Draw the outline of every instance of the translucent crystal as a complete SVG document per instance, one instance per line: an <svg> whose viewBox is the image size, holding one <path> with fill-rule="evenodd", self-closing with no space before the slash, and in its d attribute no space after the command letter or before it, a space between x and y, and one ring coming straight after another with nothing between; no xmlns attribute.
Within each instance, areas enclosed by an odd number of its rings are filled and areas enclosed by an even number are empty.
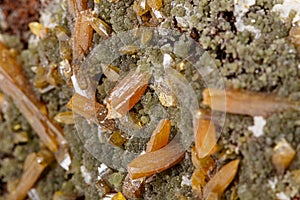
<svg viewBox="0 0 300 200"><path fill-rule="evenodd" d="M9 195L7 198L9 200L22 200L26 197L28 192L32 187L38 179L44 170L53 160L53 154L50 152L46 150L42 150L41 152L37 153L33 153L29 155L26 162L27 164L25 165L23 174L15 190L11 193Z"/></svg>
<svg viewBox="0 0 300 200"><path fill-rule="evenodd" d="M273 150L274 151L272 157L272 162L276 169L279 173L283 173L285 170L290 164L294 158L296 154L296 152L292 146L284 139L281 139L276 145Z"/></svg>
<svg viewBox="0 0 300 200"><path fill-rule="evenodd" d="M61 112L57 114L54 118L54 120L60 123L67 124L74 124L74 119L73 112L69 111L65 111L67 112Z"/></svg>
<svg viewBox="0 0 300 200"><path fill-rule="evenodd" d="M94 102L91 100L77 93L75 93L75 94L67 104L67 108L71 109L74 112L97 124L103 127L113 131L117 130L115 121L110 119L107 119L107 110L105 106L96 102Z"/></svg>
<svg viewBox="0 0 300 200"><path fill-rule="evenodd" d="M150 176L150 175L161 172L175 165L181 161L184 158L185 154L185 150L181 144L179 139L178 138L174 138L169 144L162 148L156 151L150 152L143 154L136 158L128 164L128 171L131 178L134 179Z"/></svg>
<svg viewBox="0 0 300 200"><path fill-rule="evenodd" d="M250 115L253 116L266 116L272 113L279 112L290 109L295 110L300 110L300 106L299 102L293 102L286 99L283 99L271 94L259 93L243 91L235 90L222 90L210 88L203 91L203 104L208 105L214 110L216 110L230 113ZM226 103L223 101L226 97Z"/></svg>
<svg viewBox="0 0 300 200"><path fill-rule="evenodd" d="M56 155L63 155L61 156L55 156L59 164L61 164L61 157L63 160L67 157L70 157L67 146L67 142L60 127L55 124L47 115L46 107L33 95L34 93L27 83L20 66L10 54L4 45L0 42L0 81L1 79L0 89L13 99L15 104L19 109L28 121L32 127L37 133L44 144ZM66 168L65 164L60 166Z"/></svg>
<svg viewBox="0 0 300 200"><path fill-rule="evenodd" d="M209 155L210 153L213 149L217 142L215 127L212 121L204 119L199 119L197 124L196 124L194 128L195 142L196 151L199 158L203 158Z"/></svg>
<svg viewBox="0 0 300 200"><path fill-rule="evenodd" d="M137 69L137 70L129 72L113 89L107 99L107 106L109 114L108 113L108 118L119 118L123 116L138 102L145 92L147 87L148 87L148 83L152 73L148 72L150 71Z"/></svg>
<svg viewBox="0 0 300 200"><path fill-rule="evenodd" d="M47 28L46 28L41 24L37 22L33 22L29 23L29 25L30 31L38 37L41 38L45 38L47 36L48 30Z"/></svg>
<svg viewBox="0 0 300 200"><path fill-rule="evenodd" d="M219 199L223 193L230 183L231 183L235 176L237 172L239 163L239 160L235 160L230 162L221 168L208 182L204 187L203 190L203 195L204 199L207 199L210 195L211 197L211 193L216 193Z"/></svg>
<svg viewBox="0 0 300 200"><path fill-rule="evenodd" d="M92 28L86 21L83 15L82 14L78 14L78 17L76 18L75 27L73 38L73 62L75 63L82 60L84 56L88 51L92 44L93 29Z"/></svg>
<svg viewBox="0 0 300 200"><path fill-rule="evenodd" d="M159 123L156 128L153 132L149 141L147 144L146 152L150 152L158 150L167 145L171 128L171 122L167 119L162 119Z"/></svg>

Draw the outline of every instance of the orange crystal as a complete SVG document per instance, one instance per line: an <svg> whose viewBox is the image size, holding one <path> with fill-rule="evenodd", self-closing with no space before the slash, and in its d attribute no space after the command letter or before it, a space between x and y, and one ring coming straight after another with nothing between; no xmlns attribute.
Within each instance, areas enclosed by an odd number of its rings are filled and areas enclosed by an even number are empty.
<svg viewBox="0 0 300 200"><path fill-rule="evenodd" d="M218 194L218 197L220 197L228 186L231 183L235 176L237 172L239 163L239 160L235 160L230 162L221 168L209 181L205 186L203 189L203 195L204 199L205 199L210 196L214 193Z"/></svg>
<svg viewBox="0 0 300 200"><path fill-rule="evenodd" d="M241 114L253 116L267 116L272 113L279 112L290 109L296 110L300 110L300 106L299 102L294 102L284 99L278 97L271 94L267 94L254 92L241 91L237 90L221 90L212 88L208 88L203 91L203 104L207 105L211 107L211 109L225 112L237 114ZM224 99L227 99L225 104Z"/></svg>
<svg viewBox="0 0 300 200"><path fill-rule="evenodd" d="M138 68L134 71L129 72L113 89L110 94L107 100L108 116L108 118L119 118L124 116L141 98L144 94L148 86L148 83L151 76L151 73L147 70L142 70Z"/></svg>
<svg viewBox="0 0 300 200"><path fill-rule="evenodd" d="M138 179L136 178L146 177L156 173L159 173L175 165L181 161L184 158L185 154L185 150L181 144L179 139L175 137L169 144L162 148L156 151L150 152L143 154L136 158L128 164L128 170L129 174L132 179Z"/></svg>
<svg viewBox="0 0 300 200"><path fill-rule="evenodd" d="M162 119L157 126L152 135L148 143L147 144L146 152L150 152L158 150L168 144L169 136L171 128L171 122L167 119Z"/></svg>
<svg viewBox="0 0 300 200"><path fill-rule="evenodd" d="M203 158L209 155L214 148L217 142L215 127L212 121L205 119L199 119L198 122L198 124L196 124L194 136L195 136L195 147L197 154L199 158Z"/></svg>

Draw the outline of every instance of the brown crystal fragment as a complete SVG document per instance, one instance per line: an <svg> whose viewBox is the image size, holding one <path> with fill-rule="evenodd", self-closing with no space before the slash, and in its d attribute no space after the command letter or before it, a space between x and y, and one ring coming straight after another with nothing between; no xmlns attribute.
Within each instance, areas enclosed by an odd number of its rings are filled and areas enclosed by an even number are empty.
<svg viewBox="0 0 300 200"><path fill-rule="evenodd" d="M146 70L142 70L138 68L134 71L129 72L113 89L110 94L107 100L107 106L109 114L108 113L108 118L119 118L125 115L141 98L145 92L148 85L149 80L151 76L150 72Z"/></svg>
<svg viewBox="0 0 300 200"><path fill-rule="evenodd" d="M53 121L47 116L46 107L40 102L36 98L33 94L34 94L29 85L27 84L25 76L23 75L21 67L10 54L8 49L3 45L5 44L0 43L0 81L1 79L0 89L14 100L15 105L16 105L28 121L32 127L37 133L42 141L55 155L57 161L63 168L68 169L68 164L70 164L70 156L68 151L67 142L60 127L53 123Z"/></svg>
<svg viewBox="0 0 300 200"><path fill-rule="evenodd" d="M147 0L147 3L149 6L150 7L153 9L158 10L162 7L162 0Z"/></svg>
<svg viewBox="0 0 300 200"><path fill-rule="evenodd" d="M128 170L129 174L132 179L138 179L136 178L146 177L156 173L159 173L175 165L181 161L184 158L185 154L185 150L181 144L179 139L175 137L169 144L162 148L156 151L150 152L143 154L136 158L128 164Z"/></svg>
<svg viewBox="0 0 300 200"><path fill-rule="evenodd" d="M207 105L211 107L211 109L225 112L237 114L241 114L253 116L266 116L272 113L279 112L290 109L295 110L300 110L300 106L299 102L293 102L286 99L283 99L271 94L267 94L254 92L241 91L237 90L222 90L211 88L203 90L203 104ZM225 104L224 99L227 99Z"/></svg>
<svg viewBox="0 0 300 200"><path fill-rule="evenodd" d="M274 151L272 157L272 162L276 169L278 173L282 174L285 170L290 164L294 158L296 153L296 152L290 144L284 139L282 139L282 140L278 142L274 148Z"/></svg>
<svg viewBox="0 0 300 200"><path fill-rule="evenodd" d="M198 123L196 124L194 136L195 136L195 147L197 154L199 158L203 158L209 155L210 153L214 148L217 142L215 127L212 121L205 119L200 118L198 121Z"/></svg>
<svg viewBox="0 0 300 200"><path fill-rule="evenodd" d="M128 174L125 178L125 180L123 182L122 188L122 192L126 198L133 199L140 198L142 195L144 183L144 179L146 178L141 178L133 180L131 179L129 175Z"/></svg>
<svg viewBox="0 0 300 200"><path fill-rule="evenodd" d="M125 139L120 131L116 131L114 132L113 132L109 139L110 142L116 146L120 147L121 146L127 141L126 138Z"/></svg>
<svg viewBox="0 0 300 200"><path fill-rule="evenodd" d="M111 189L107 183L106 181L101 178L102 179L98 180L95 184L95 188L96 187L100 194L104 194L104 195L110 192L111 190Z"/></svg>
<svg viewBox="0 0 300 200"><path fill-rule="evenodd" d="M237 172L239 163L239 160L235 160L230 162L221 168L208 182L204 187L203 190L203 199L207 199L210 195L216 196L212 194L214 193L217 194L218 198L220 198L225 190L232 181L234 178Z"/></svg>
<svg viewBox="0 0 300 200"><path fill-rule="evenodd" d="M150 152L158 150L168 144L169 136L171 128L171 122L167 119L162 119L159 123L156 128L153 132L149 141L147 144L146 152Z"/></svg>
<svg viewBox="0 0 300 200"><path fill-rule="evenodd" d="M7 199L10 200L24 200L27 195L27 193L32 187L38 179L44 170L53 160L53 154L47 150L43 150L38 153L35 153L29 154L25 162L23 175L22 176L15 190L8 195Z"/></svg>
<svg viewBox="0 0 300 200"><path fill-rule="evenodd" d="M95 123L103 127L113 131L116 131L117 129L115 121L111 119L107 119L107 110L105 106L85 97L77 93L75 93L75 94L68 103L66 107L70 109L74 112Z"/></svg>
<svg viewBox="0 0 300 200"><path fill-rule="evenodd" d="M76 18L75 27L73 38L73 62L76 63L82 60L84 56L88 51L92 44L93 29L92 28L85 20L82 14L80 13L78 13L78 17Z"/></svg>

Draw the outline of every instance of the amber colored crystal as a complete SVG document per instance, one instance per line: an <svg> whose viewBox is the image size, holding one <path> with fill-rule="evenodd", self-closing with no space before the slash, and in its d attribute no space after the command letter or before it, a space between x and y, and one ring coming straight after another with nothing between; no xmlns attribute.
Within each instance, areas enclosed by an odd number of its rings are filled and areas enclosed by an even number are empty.
<svg viewBox="0 0 300 200"><path fill-rule="evenodd" d="M209 155L214 148L217 142L215 127L212 121L205 119L200 118L198 121L198 124L194 125L196 126L194 131L196 132L194 133L195 139L195 147L197 154L199 158L203 158Z"/></svg>
<svg viewBox="0 0 300 200"><path fill-rule="evenodd" d="M118 193L114 195L111 199L112 200L126 200L126 199L121 192L118 192Z"/></svg>
<svg viewBox="0 0 300 200"><path fill-rule="evenodd" d="M108 115L109 118L119 118L125 115L141 98L145 92L148 85L149 80L151 76L151 75L150 71L137 69L137 70L129 72L113 89L110 94L107 100L107 106L109 114Z"/></svg>
<svg viewBox="0 0 300 200"><path fill-rule="evenodd" d="M191 180L192 188L194 192L195 192L198 197L202 196L204 186L205 186L207 182L205 173L201 170L199 169L195 169L192 175Z"/></svg>
<svg viewBox="0 0 300 200"><path fill-rule="evenodd" d="M124 180L123 183L122 188L122 192L126 198L133 199L140 198L142 195L144 183L145 178L141 178L133 180L131 179L129 175L127 175Z"/></svg>
<svg viewBox="0 0 300 200"><path fill-rule="evenodd" d="M222 90L210 88L203 91L203 104L210 106L214 110L237 114L241 114L255 116L266 116L273 113L282 111L290 109L296 110L300 110L300 106L299 102L293 102L286 99L283 99L271 94L260 93L235 90ZM225 104L224 99L227 99Z"/></svg>
<svg viewBox="0 0 300 200"><path fill-rule="evenodd" d="M166 119L162 119L159 123L156 128L153 132L149 141L147 144L146 152L150 152L158 150L168 144L169 136L171 128L171 124L170 120Z"/></svg>
<svg viewBox="0 0 300 200"><path fill-rule="evenodd" d="M272 157L272 162L275 167L277 171L277 172L282 174L285 170L290 164L294 158L296 154L296 152L290 144L284 139L283 139L277 143L273 150L274 151Z"/></svg>
<svg viewBox="0 0 300 200"><path fill-rule="evenodd" d="M158 10L162 7L162 0L147 0L147 3L149 6L150 7L153 9Z"/></svg>
<svg viewBox="0 0 300 200"><path fill-rule="evenodd" d="M73 38L73 60L76 64L77 61L81 61L86 53L87 53L92 44L93 29L92 28L84 19L83 15L79 13L77 19L76 17L75 28Z"/></svg>
<svg viewBox="0 0 300 200"><path fill-rule="evenodd" d="M150 9L146 2L146 0L136 0L135 2L134 0L133 9L138 16L141 16L147 13L149 10Z"/></svg>
<svg viewBox="0 0 300 200"><path fill-rule="evenodd" d="M73 112L69 111L64 111L66 112L61 112L57 114L54 118L54 120L58 122L58 123L69 124L74 124L74 121Z"/></svg>
<svg viewBox="0 0 300 200"><path fill-rule="evenodd" d="M204 187L203 190L203 195L204 199L205 199L211 195L213 193L219 194L218 195L218 197L221 197L223 193L230 183L231 183L235 176L237 172L239 163L239 160L235 160L230 162L221 168L208 182Z"/></svg>
<svg viewBox="0 0 300 200"><path fill-rule="evenodd" d="M35 153L29 154L25 162L23 175L22 176L15 190L9 194L7 198L5 199L12 200L23 200L27 196L27 192L31 189L40 176L44 170L53 160L53 154L47 150L43 150L38 153Z"/></svg>
<svg viewBox="0 0 300 200"><path fill-rule="evenodd" d="M28 84L27 84L25 76L23 75L21 67L10 54L4 45L0 42L0 81L1 79L0 89L5 93L12 98L15 104L26 118L32 127L37 133L44 144L54 153L57 160L60 165L66 169L67 167L64 162L66 158L70 158L67 148L67 142L60 127L53 123L53 122L47 115L46 107L40 102L35 98L34 93Z"/></svg>
<svg viewBox="0 0 300 200"><path fill-rule="evenodd" d="M31 32L35 35L40 38L45 38L47 36L48 30L48 29L41 24L37 22L32 22L28 25L29 27Z"/></svg>
<svg viewBox="0 0 300 200"><path fill-rule="evenodd" d="M162 148L156 151L150 152L148 152L139 156L132 161L128 164L128 170L129 174L132 179L138 179L136 178L146 177L156 173L159 173L175 165L181 161L184 158L185 154L185 150L180 142L179 138L174 138L169 144Z"/></svg>
<svg viewBox="0 0 300 200"><path fill-rule="evenodd" d="M121 146L127 141L125 137L124 137L120 131L115 131L115 133L114 131L110 137L109 136L109 141L116 146L120 147Z"/></svg>
<svg viewBox="0 0 300 200"><path fill-rule="evenodd" d="M91 10L87 10L83 12L81 12L81 13L85 22L83 23L87 23L92 26L93 29L101 36L105 38L108 38L112 32L112 30L110 26L105 22L99 18L94 16Z"/></svg>
<svg viewBox="0 0 300 200"><path fill-rule="evenodd" d="M215 167L215 160L209 155L203 158L199 158L196 151L195 147L192 147L191 154L191 156L192 162L196 169L200 170L206 175L208 175Z"/></svg>
<svg viewBox="0 0 300 200"><path fill-rule="evenodd" d="M74 95L68 103L66 107L70 109L74 112L95 123L103 127L113 131L117 130L115 121L111 119L107 119L107 110L105 106L85 97L77 93L74 94Z"/></svg>

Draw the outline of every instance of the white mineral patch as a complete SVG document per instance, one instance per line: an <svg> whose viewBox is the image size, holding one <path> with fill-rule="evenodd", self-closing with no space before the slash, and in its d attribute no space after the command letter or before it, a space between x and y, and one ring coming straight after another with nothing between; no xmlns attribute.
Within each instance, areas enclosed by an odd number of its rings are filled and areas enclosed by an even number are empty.
<svg viewBox="0 0 300 200"><path fill-rule="evenodd" d="M263 129L266 123L266 120L261 116L255 116L254 119L254 124L253 126L249 126L248 129L249 130L253 132L254 136L258 137L262 135L263 135Z"/></svg>
<svg viewBox="0 0 300 200"><path fill-rule="evenodd" d="M184 175L183 177L182 175L181 187L185 186L183 185L191 186L192 182L191 181L188 177Z"/></svg>
<svg viewBox="0 0 300 200"><path fill-rule="evenodd" d="M275 178L271 179L268 180L268 182L272 190L275 191L276 186L278 182L278 180L276 176Z"/></svg>
<svg viewBox="0 0 300 200"><path fill-rule="evenodd" d="M102 178L103 175L107 172L108 168L105 164L102 163L100 166L99 168L98 166L98 180Z"/></svg>
<svg viewBox="0 0 300 200"><path fill-rule="evenodd" d="M91 180L92 178L90 172L87 172L89 171L85 168L86 167L82 165L80 168L81 173L83 178L84 178L85 183L90 184L91 184Z"/></svg>
<svg viewBox="0 0 300 200"><path fill-rule="evenodd" d="M298 0L284 0L283 4L277 4L273 7L272 11L280 13L279 14L283 21L287 20L291 11L294 10L296 12L296 16L293 19L293 24L295 24L300 25L300 1Z"/></svg>
<svg viewBox="0 0 300 200"><path fill-rule="evenodd" d="M278 193L277 192L276 196L278 200L290 200L291 198L289 196L282 192Z"/></svg>
<svg viewBox="0 0 300 200"><path fill-rule="evenodd" d="M71 164L71 159L69 154L66 154L63 160L59 163L61 167L62 167L67 171L68 171Z"/></svg>
<svg viewBox="0 0 300 200"><path fill-rule="evenodd" d="M32 189L30 189L27 194L30 199L33 200L40 200L40 198L36 189L34 188Z"/></svg>
<svg viewBox="0 0 300 200"><path fill-rule="evenodd" d="M72 74L71 78L75 92L81 95L81 96L88 97L88 95L86 91L81 89L77 81L77 79L74 74L73 76Z"/></svg>
<svg viewBox="0 0 300 200"><path fill-rule="evenodd" d="M255 38L259 38L261 34L261 31L253 26L249 25L244 25L243 19L242 19L245 14L246 13L248 12L250 7L256 4L256 0L234 0L234 16L236 17L236 21L235 25L238 31L243 32L243 31L247 31L251 32L255 34Z"/></svg>

